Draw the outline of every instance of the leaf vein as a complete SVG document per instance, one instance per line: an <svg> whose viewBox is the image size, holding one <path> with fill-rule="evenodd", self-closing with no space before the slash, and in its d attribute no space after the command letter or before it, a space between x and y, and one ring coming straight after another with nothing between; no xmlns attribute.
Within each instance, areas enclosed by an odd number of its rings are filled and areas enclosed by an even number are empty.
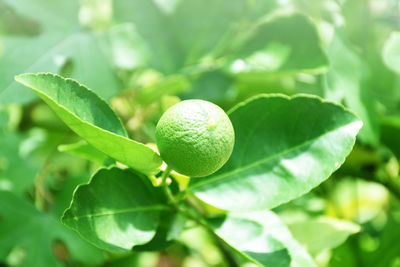
<svg viewBox="0 0 400 267"><path fill-rule="evenodd" d="M168 207L163 205L150 205L152 206L139 207L123 209L112 211L98 213L90 214L86 214L78 216L73 216L69 219L77 220L85 218L99 217L106 216L116 215L126 213L133 213L143 211L153 211L164 210L168 210Z"/></svg>
<svg viewBox="0 0 400 267"><path fill-rule="evenodd" d="M299 144L291 148L287 149L263 159L254 162L245 166L240 166L236 170L226 172L220 175L214 177L203 182L200 182L190 187L189 190L192 190L196 188L222 180L232 175L235 175L257 166L261 165L267 162L272 160L290 153L305 146L312 143L322 137L333 132L349 126L349 125L360 122L359 121L355 121L337 128L331 129L320 135L316 137Z"/></svg>

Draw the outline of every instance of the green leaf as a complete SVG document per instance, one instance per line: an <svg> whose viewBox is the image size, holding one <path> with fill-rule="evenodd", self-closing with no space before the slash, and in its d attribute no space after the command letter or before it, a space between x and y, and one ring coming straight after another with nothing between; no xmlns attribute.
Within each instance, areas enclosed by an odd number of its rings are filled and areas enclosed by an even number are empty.
<svg viewBox="0 0 400 267"><path fill-rule="evenodd" d="M25 153L21 153L21 147L26 138L26 136L13 132L0 133L0 190L4 190L11 191L18 195L23 195L34 183L35 178L39 170L39 166L30 156Z"/></svg>
<svg viewBox="0 0 400 267"><path fill-rule="evenodd" d="M12 6L20 13L39 22L42 30L39 34L32 36L2 36L2 42L4 46L4 53L0 60L0 71L2 75L0 79L0 103L10 103L14 102L23 103L33 100L35 96L24 90L22 86L15 83L13 77L19 73L30 72L47 72L60 73L64 65L68 63L72 65L71 77L80 80L95 90L98 94L107 99L114 95L118 90L119 86L108 59L99 44L99 40L104 37L100 35L82 31L78 22L79 0L64 1L60 0L27 0L11 1L7 0L8 4Z"/></svg>
<svg viewBox="0 0 400 267"><path fill-rule="evenodd" d="M145 251L158 251L166 249L169 246L173 244L173 240L178 238L180 234L183 230L187 219L178 213L173 213L169 211L161 213L160 223L158 227L157 231L152 240L147 243L142 245L134 246L133 250L138 252Z"/></svg>
<svg viewBox="0 0 400 267"><path fill-rule="evenodd" d="M235 217L234 215L231 215L222 221L217 221L215 220L211 221L212 227L216 234L239 256L248 261L250 261L260 266L290 266L290 257L285 247L269 233L267 229L257 221L252 220L248 218Z"/></svg>
<svg viewBox="0 0 400 267"><path fill-rule="evenodd" d="M134 1L114 0L115 17L119 20L133 22L142 36L146 40L154 55L152 67L165 73L171 73L183 67L197 64L203 59L209 57L214 58L224 54L234 39L241 35L243 30L247 31L262 16L268 14L277 4L258 0L254 1L228 0L210 0L198 1L194 0L176 1L159 0L155 1L139 0Z"/></svg>
<svg viewBox="0 0 400 267"><path fill-rule="evenodd" d="M157 69L165 73L173 73L178 69L181 64L182 60L181 52L177 44L174 36L170 34L166 22L168 21L167 16L153 1L143 0L127 1L129 0L113 0L113 8L116 20L120 22L133 22L138 32L147 43L153 55L150 67Z"/></svg>
<svg viewBox="0 0 400 267"><path fill-rule="evenodd" d="M183 65L192 65L197 63L197 61L211 52L219 42L229 31L233 26L244 14L243 10L246 8L246 1L238 0L204 0L200 1L194 0L180 1L170 19L171 31L171 35L176 36L176 40L184 55L184 60Z"/></svg>
<svg viewBox="0 0 400 267"><path fill-rule="evenodd" d="M262 211L264 212L242 213L237 214L232 213L224 220L219 222L216 220L212 223L215 233L222 239L239 255L261 266L292 266L299 267L306 266L311 267L316 266L311 257L291 235L288 229L281 221L277 215L270 211Z"/></svg>
<svg viewBox="0 0 400 267"><path fill-rule="evenodd" d="M392 32L389 37L387 41L385 43L382 53L382 55L384 62L388 68L397 73L400 74L400 32Z"/></svg>
<svg viewBox="0 0 400 267"><path fill-rule="evenodd" d="M278 240L286 247L289 252L291 259L291 266L296 267L301 267L305 266L310 267L318 267L315 263L312 258L301 244L293 237L291 233L287 227L280 219L278 215L271 211L265 211L263 212L253 213L255 214L253 218L259 218L255 220L257 220L261 223L262 222L265 228L270 232L272 236Z"/></svg>
<svg viewBox="0 0 400 267"><path fill-rule="evenodd" d="M322 49L316 28L308 18L302 15L296 14L288 16L280 16L274 17L259 25L254 31L250 33L248 38L244 40L234 55L235 59L231 68L234 73L239 73L241 78L251 79L260 78L267 73L282 73L279 75L293 75L300 72L317 73L321 73L325 72L328 66L328 60L326 55Z"/></svg>
<svg viewBox="0 0 400 267"><path fill-rule="evenodd" d="M24 256L18 264L18 266L64 266L55 257L53 253L53 244L58 240L64 241L73 259L89 265L99 265L104 261L105 257L103 252L92 246L78 237L74 232L64 227L57 218L51 215L38 212L33 205L9 192L0 190L0 233L1 237L0 242L0 261L4 261L11 249L23 248L24 252Z"/></svg>
<svg viewBox="0 0 400 267"><path fill-rule="evenodd" d="M109 31L105 33L105 41L109 47L109 49L112 55L113 62L115 66L121 69L128 70L132 70L136 69L140 67L146 67L150 62L151 56L151 52L147 44L143 39L138 33L135 27L132 23L126 23L112 27Z"/></svg>
<svg viewBox="0 0 400 267"><path fill-rule="evenodd" d="M128 170L122 170L114 167L109 169L101 169L93 176L89 184L79 186L75 191L70 208L65 211L62 222L76 231L84 238L100 248L111 251L118 252L124 252L128 251L135 245L145 244L151 240L155 234L159 223L161 211L169 208L162 204L154 189L148 180Z"/></svg>
<svg viewBox="0 0 400 267"><path fill-rule="evenodd" d="M325 250L334 248L342 244L351 235L360 231L360 225L347 221L326 217L320 217L318 218L312 218L299 221L295 221L289 224L289 228L294 237L313 255L316 255Z"/></svg>
<svg viewBox="0 0 400 267"><path fill-rule="evenodd" d="M364 127L360 132L360 138L362 141L372 145L377 145L379 141L379 134L378 113L375 101L371 94L370 88L363 86L367 70L363 60L353 51L340 32L337 30L327 50L331 64L329 71L326 76L326 80L325 97L330 100L340 103L344 101L348 107L360 117L364 123Z"/></svg>
<svg viewBox="0 0 400 267"><path fill-rule="evenodd" d="M155 152L145 145L132 140L127 137L127 133L120 120L106 103L92 91L75 81L70 79L65 79L57 75L41 73L43 74L23 74L15 77L17 81L31 89L41 97L70 128L87 141L98 150L123 163L134 169L147 173L157 172L162 162L161 158Z"/></svg>
<svg viewBox="0 0 400 267"><path fill-rule="evenodd" d="M19 196L25 195L33 186L35 181L44 163L57 144L65 136L61 133L46 132L37 128L24 133L4 130L4 133L0 132L0 190L10 191Z"/></svg>
<svg viewBox="0 0 400 267"><path fill-rule="evenodd" d="M40 33L40 28L38 23L31 19L27 18L22 15L18 13L11 7L2 0L0 3L0 33L3 35L13 34L17 34L34 35Z"/></svg>
<svg viewBox="0 0 400 267"><path fill-rule="evenodd" d="M15 0L2 0L7 4L12 7L20 14L31 18L40 22L44 28L51 30L56 30L62 28L71 28L79 26L78 16L79 6L79 1L74 0L70 1L54 0Z"/></svg>
<svg viewBox="0 0 400 267"><path fill-rule="evenodd" d="M321 98L301 95L291 98L281 95L259 95L240 104L229 112L231 120L235 130L235 146L232 154L226 165L214 174L200 179L192 179L189 190L202 200L221 209L232 210L254 210L269 209L296 198L306 193L326 179L342 164L354 145L355 138L362 125L361 121L354 115L341 106L321 100Z"/></svg>
<svg viewBox="0 0 400 267"><path fill-rule="evenodd" d="M68 154L76 155L89 160L96 162L102 165L107 158L105 154L96 149L85 141L83 140L78 141L78 142L70 144L66 144L58 146L58 151L63 152L70 153Z"/></svg>

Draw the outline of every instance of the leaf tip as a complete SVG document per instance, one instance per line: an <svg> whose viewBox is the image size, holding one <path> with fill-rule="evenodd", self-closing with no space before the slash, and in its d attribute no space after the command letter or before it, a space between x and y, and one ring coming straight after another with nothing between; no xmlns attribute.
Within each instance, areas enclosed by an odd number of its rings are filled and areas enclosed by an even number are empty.
<svg viewBox="0 0 400 267"><path fill-rule="evenodd" d="M14 76L14 80L20 83L22 83L23 79L23 77L27 74L19 74Z"/></svg>
<svg viewBox="0 0 400 267"><path fill-rule="evenodd" d="M35 76L38 74L30 73L23 73L21 74L15 75L14 77L15 81L25 86L30 87L28 86L28 82L27 78L31 76Z"/></svg>

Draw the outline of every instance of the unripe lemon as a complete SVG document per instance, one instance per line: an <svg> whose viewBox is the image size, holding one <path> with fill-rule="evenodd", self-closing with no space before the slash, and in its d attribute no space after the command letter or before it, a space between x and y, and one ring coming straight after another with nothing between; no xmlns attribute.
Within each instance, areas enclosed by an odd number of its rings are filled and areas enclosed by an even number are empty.
<svg viewBox="0 0 400 267"><path fill-rule="evenodd" d="M229 158L232 152L234 144L234 130L229 118L221 108L211 102L200 100L185 100L171 107L163 114L156 127L156 141L161 156L169 167L182 174L193 177L197 177L206 176L213 173L223 166Z"/></svg>

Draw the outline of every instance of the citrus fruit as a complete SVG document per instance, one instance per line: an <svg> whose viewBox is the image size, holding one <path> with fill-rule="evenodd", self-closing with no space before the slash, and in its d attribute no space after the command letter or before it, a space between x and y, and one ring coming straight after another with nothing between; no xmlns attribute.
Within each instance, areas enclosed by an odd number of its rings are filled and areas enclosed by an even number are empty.
<svg viewBox="0 0 400 267"><path fill-rule="evenodd" d="M214 104L208 101L193 99L195 100L185 100L169 108L161 117L156 127L156 142L161 156L168 166L180 173L192 177L197 177L206 176L213 173L223 166L229 158L232 152L234 144L234 130L229 118L221 108Z"/></svg>

